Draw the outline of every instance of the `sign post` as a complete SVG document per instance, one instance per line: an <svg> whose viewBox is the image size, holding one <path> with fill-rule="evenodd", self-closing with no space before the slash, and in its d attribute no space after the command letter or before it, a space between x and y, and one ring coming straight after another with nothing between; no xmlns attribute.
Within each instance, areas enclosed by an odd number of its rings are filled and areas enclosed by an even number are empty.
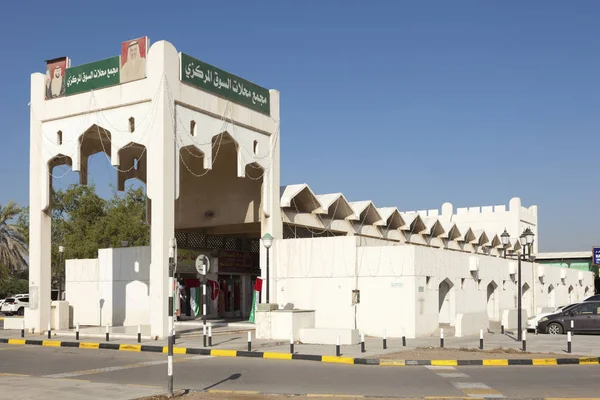
<svg viewBox="0 0 600 400"><path fill-rule="evenodd" d="M206 288L207 280L206 275L210 268L210 261L208 257L204 254L200 254L196 259L195 264L196 269L198 273L202 278L203 302L202 310L203 314L203 342L205 348L206 346L206 335L207 301L207 292Z"/></svg>

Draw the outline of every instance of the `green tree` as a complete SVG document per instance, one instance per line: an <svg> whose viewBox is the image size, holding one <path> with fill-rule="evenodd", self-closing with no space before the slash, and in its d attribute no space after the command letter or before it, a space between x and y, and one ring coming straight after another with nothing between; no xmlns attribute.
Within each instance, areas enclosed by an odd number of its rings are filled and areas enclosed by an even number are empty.
<svg viewBox="0 0 600 400"><path fill-rule="evenodd" d="M115 191L112 198L107 204L105 217L97 225L97 236L112 247L120 247L122 241L127 241L129 246L145 246L149 244L150 238L150 233L149 226L146 222L146 196L142 188L130 188L121 196Z"/></svg>
<svg viewBox="0 0 600 400"><path fill-rule="evenodd" d="M3 208L0 204L0 265L4 267L4 275L7 272L12 274L26 270L28 265L26 257L28 253L26 240L19 225L11 222L17 219L21 212L21 208L15 202L10 201Z"/></svg>
<svg viewBox="0 0 600 400"><path fill-rule="evenodd" d="M106 200L98 196L94 186L72 185L64 190L55 190L52 194L52 248L51 252L52 274L52 286L57 288L61 277L64 277L64 260L73 259L96 258L99 248L120 247L122 241L127 241L130 246L144 246L149 244L150 238L150 231L149 226L146 222L146 196L142 188L131 188L123 193L114 192L112 197ZM19 231L28 238L29 222L29 209L23 209L17 220L17 226ZM60 264L59 246L64 246L63 262Z"/></svg>

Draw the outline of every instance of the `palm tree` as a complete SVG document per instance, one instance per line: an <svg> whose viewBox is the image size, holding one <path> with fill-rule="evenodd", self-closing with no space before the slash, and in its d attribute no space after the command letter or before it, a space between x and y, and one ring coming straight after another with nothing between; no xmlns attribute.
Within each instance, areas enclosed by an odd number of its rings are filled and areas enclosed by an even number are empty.
<svg viewBox="0 0 600 400"><path fill-rule="evenodd" d="M11 201L3 207L0 204L0 265L7 267L12 274L26 270L28 266L26 258L28 254L27 245L23 233L19 226L10 222L21 214L21 208L15 202Z"/></svg>

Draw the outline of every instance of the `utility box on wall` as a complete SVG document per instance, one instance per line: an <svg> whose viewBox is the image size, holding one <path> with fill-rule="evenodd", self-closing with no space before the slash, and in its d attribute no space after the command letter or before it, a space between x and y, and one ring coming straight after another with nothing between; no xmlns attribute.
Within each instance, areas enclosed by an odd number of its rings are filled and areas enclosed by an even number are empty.
<svg viewBox="0 0 600 400"><path fill-rule="evenodd" d="M352 305L356 305L360 303L360 290L352 290Z"/></svg>

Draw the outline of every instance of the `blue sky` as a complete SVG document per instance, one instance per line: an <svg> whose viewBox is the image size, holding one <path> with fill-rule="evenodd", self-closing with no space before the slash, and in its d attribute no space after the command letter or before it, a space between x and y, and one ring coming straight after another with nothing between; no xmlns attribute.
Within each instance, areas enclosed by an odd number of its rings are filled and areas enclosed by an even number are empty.
<svg viewBox="0 0 600 400"><path fill-rule="evenodd" d="M28 201L29 74L44 71L44 59L68 55L74 66L119 54L121 41L146 35L154 42L165 39L187 53L261 85L281 90L282 184L307 183L318 193L343 191L350 200L372 199L378 206L397 206L402 210L438 208L448 200L456 207L507 204L511 197L521 197L524 205L539 205L540 251L589 250L592 245L600 245L598 200L600 193L597 151L600 147L600 1L533 1L389 1L358 2L346 1L175 2L166 7L166 1L64 1L57 3L34 1L3 1L0 17L0 43L4 55L0 67L4 82L0 100L1 134L5 144L0 163L0 204L12 199L25 205ZM116 182L115 173L101 153L91 159L92 179L104 194L109 193L109 182ZM75 179L69 175L55 183L64 188Z"/></svg>

